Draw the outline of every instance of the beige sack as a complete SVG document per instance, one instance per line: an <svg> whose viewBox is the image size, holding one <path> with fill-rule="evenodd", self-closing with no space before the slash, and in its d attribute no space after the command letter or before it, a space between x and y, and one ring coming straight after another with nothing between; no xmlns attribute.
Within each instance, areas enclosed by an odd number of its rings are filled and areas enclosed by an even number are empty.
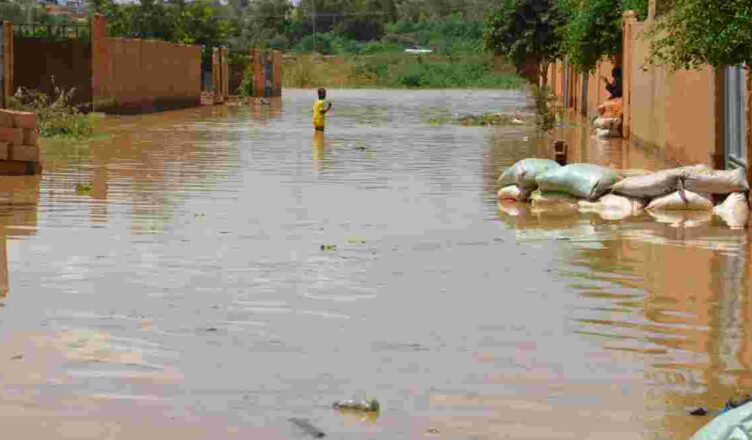
<svg viewBox="0 0 752 440"><path fill-rule="evenodd" d="M651 174L627 177L616 183L612 188L612 192L630 197L651 199L665 195L680 190L680 179L688 174L697 173L695 174L710 172L710 168L703 165L691 166L659 171Z"/></svg>
<svg viewBox="0 0 752 440"><path fill-rule="evenodd" d="M744 194L738 193L733 193L728 196L724 202L713 209L713 213L718 216L732 229L738 229L746 227L748 223L749 213L749 204Z"/></svg>
<svg viewBox="0 0 752 440"><path fill-rule="evenodd" d="M690 170L684 174L684 188L691 191L713 194L728 194L732 193L745 192L749 190L745 169L739 168L738 169L721 171L706 169L696 169Z"/></svg>
<svg viewBox="0 0 752 440"><path fill-rule="evenodd" d="M583 201L578 201L578 207L581 212L598 213L603 220L622 220L634 215L638 215L645 205L642 201L628 198L627 197L611 194L607 194L594 203Z"/></svg>
<svg viewBox="0 0 752 440"><path fill-rule="evenodd" d="M628 169L624 170L616 170L622 180L631 177L643 176L653 174L654 172L649 170L643 169Z"/></svg>
<svg viewBox="0 0 752 440"><path fill-rule="evenodd" d="M500 189L497 194L498 201L510 201L523 202L527 201L529 196L529 192L521 189L516 185L509 185L511 186L506 186Z"/></svg>
<svg viewBox="0 0 752 440"><path fill-rule="evenodd" d="M614 129L618 129L622 122L620 118L608 118L598 117L593 122L593 127L597 129L604 129L609 130Z"/></svg>
<svg viewBox="0 0 752 440"><path fill-rule="evenodd" d="M646 209L650 211L673 211L677 210L684 211L712 211L713 205L709 199L699 194L689 191L681 190L652 200Z"/></svg>
<svg viewBox="0 0 752 440"><path fill-rule="evenodd" d="M595 130L597 138L602 139L617 138L621 137L621 133L618 128L610 128L612 129L605 128L607 129L596 128Z"/></svg>

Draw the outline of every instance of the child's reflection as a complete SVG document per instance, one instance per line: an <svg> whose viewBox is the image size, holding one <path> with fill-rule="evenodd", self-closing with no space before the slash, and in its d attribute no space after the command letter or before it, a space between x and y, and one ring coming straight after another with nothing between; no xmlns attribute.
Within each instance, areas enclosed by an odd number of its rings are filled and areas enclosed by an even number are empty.
<svg viewBox="0 0 752 440"><path fill-rule="evenodd" d="M323 170L323 165L325 145L325 141L324 132L316 130L313 135L313 154L314 168L318 171Z"/></svg>

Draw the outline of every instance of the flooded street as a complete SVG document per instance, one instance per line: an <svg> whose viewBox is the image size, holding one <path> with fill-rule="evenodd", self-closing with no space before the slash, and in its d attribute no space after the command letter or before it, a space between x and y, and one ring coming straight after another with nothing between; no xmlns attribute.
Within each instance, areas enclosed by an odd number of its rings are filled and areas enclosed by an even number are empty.
<svg viewBox="0 0 752 440"><path fill-rule="evenodd" d="M470 113L522 110L527 105L524 93L500 91L329 91L333 106L325 136L314 136L310 125L314 91L286 90L282 100L269 105L210 107L134 117L108 117L102 127L110 136L76 144L45 143L43 177L0 179L0 214L7 267L0 275L6 292L0 300L0 421L14 438L243 438L288 439L307 438L288 418L305 418L332 438L415 439L684 439L709 420L685 415L696 406L721 407L726 399L752 392L750 249L747 230L731 230L715 218L640 217L613 222L594 215L535 213L526 206L498 206L495 187L500 170L521 158L548 153L550 141L536 141L529 127L482 128L430 123L432 119ZM586 128L569 128L570 159L624 168L660 168L658 160L620 143L589 140ZM335 412L333 401L361 397L379 398L382 415L367 421Z"/></svg>

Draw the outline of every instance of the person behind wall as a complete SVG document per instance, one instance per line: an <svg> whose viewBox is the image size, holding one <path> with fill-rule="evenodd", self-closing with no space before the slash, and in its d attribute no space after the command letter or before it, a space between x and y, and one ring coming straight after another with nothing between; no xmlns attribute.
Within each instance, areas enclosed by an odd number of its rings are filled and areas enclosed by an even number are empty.
<svg viewBox="0 0 752 440"><path fill-rule="evenodd" d="M325 128L325 115L332 107L332 103L326 101L326 90L323 88L318 88L318 100L316 100L313 106L313 124L316 131L323 132Z"/></svg>
<svg viewBox="0 0 752 440"><path fill-rule="evenodd" d="M614 67L612 71L613 82L608 81L608 79L604 77L601 78L606 82L606 89L609 93L611 95L609 99L614 99L622 97L622 82L621 67Z"/></svg>

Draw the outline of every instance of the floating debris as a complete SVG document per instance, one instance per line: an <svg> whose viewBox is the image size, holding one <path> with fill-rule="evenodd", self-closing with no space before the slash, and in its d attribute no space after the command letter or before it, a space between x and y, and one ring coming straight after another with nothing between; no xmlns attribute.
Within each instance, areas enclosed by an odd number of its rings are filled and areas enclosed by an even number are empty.
<svg viewBox="0 0 752 440"><path fill-rule="evenodd" d="M368 399L366 400L346 400L335 402L333 405L334 408L341 411L347 411L369 413L380 413L380 406L379 402L375 399Z"/></svg>
<svg viewBox="0 0 752 440"><path fill-rule="evenodd" d="M708 414L708 411L704 408L697 408L689 413L690 415L695 416L704 416Z"/></svg>
<svg viewBox="0 0 752 440"><path fill-rule="evenodd" d="M323 251L335 251L337 250L337 246L332 244L323 244L320 246L320 250Z"/></svg>
<svg viewBox="0 0 752 440"><path fill-rule="evenodd" d="M76 193L79 195L90 195L92 191L92 185L89 183L78 183L80 184L76 184Z"/></svg>
<svg viewBox="0 0 752 440"><path fill-rule="evenodd" d="M299 418L290 418L289 421L307 434L315 438L323 438L326 434L322 431L314 426L307 419Z"/></svg>
<svg viewBox="0 0 752 440"><path fill-rule="evenodd" d="M513 115L502 113L485 113L487 114L475 115L468 115L460 118L458 122L464 126L491 126L514 125L523 125L527 124L526 119L530 119L526 116L518 115Z"/></svg>

